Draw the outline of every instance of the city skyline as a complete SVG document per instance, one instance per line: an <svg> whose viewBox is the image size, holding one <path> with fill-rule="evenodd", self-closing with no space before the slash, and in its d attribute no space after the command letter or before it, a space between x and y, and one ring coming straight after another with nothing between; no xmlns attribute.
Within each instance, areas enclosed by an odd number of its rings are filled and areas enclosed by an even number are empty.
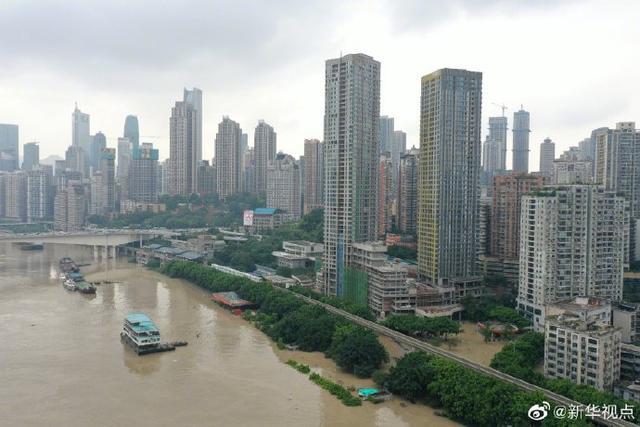
<svg viewBox="0 0 640 427"><path fill-rule="evenodd" d="M122 133L122 122L129 113L139 117L141 142L152 142L160 151L161 160L168 157L169 128L165 118L183 86L203 89L203 158L211 159L217 123L222 114L232 116L246 130L262 118L278 130L280 150L296 156L302 154L304 138L321 138L323 103L321 65L327 57L335 57L341 52L362 52L377 58L387 70L381 81L381 113L395 118L395 128L407 131L407 146L417 145L419 124L415 112L420 76L437 68L454 67L484 72L483 131L486 135L487 117L501 115L496 103L508 105L507 118L521 106L531 113L530 170L537 170L539 145L546 136L557 142L559 152L577 143L602 124L634 120L640 107L630 94L637 84L630 74L633 66L609 72L576 68L578 59L592 51L623 52L640 32L631 25L640 13L640 7L629 2L622 17L603 19L617 8L596 11L573 4L526 6L519 10L504 5L463 3L459 11L448 9L438 10L437 19L424 17L434 6L408 3L395 5L384 2L364 12L372 27L365 25L362 32L345 31L352 19L341 15L336 36L328 41L315 34L309 41L313 49L303 48L296 41L282 40L278 24L294 26L281 31L301 32L304 22L319 11L334 19L344 8L315 4L294 6L291 12L301 21L294 25L277 20L278 4L245 18L252 23L262 11L276 21L260 20L257 29L268 30L265 39L274 45L251 57L252 50L264 48L264 41L249 47L256 35L244 25L238 27L250 32L233 43L234 51L213 41L198 40L197 46L213 42L212 53L194 53L185 43L194 39L190 33L170 42L166 48L177 51L174 62L163 59L156 48L141 52L167 37L153 32L146 36L135 30L130 37L140 35L140 46L118 51L111 45L118 41L98 32L102 24L91 23L98 28L87 28L80 20L83 10L64 18L68 28L86 29L88 39L101 42L88 57L106 62L104 71L96 71L92 59L68 70L82 44L73 42L55 58L40 53L38 48L16 38L15 23L47 13L48 5L33 11L28 5L8 5L0 18L6 68L0 71L0 89L9 102L0 107L0 122L20 124L20 144L39 140L42 158L62 154L72 139L67 119L76 100L81 110L91 115L92 133L103 131L111 148ZM448 40L447 47L430 44L431 54L409 59L398 46L416 46L442 37ZM588 31L586 23L596 19L605 26L620 28L604 41ZM514 53L507 63L498 59L489 46L500 34L504 49ZM268 70L259 77L249 76L250 64L265 59ZM583 22L567 39L565 15L570 14ZM121 25L134 26L134 20L147 10L136 4ZM121 18L118 8L104 5L105 22ZM61 24L49 23L30 37L36 41ZM212 59L218 54L229 61L226 67L216 67ZM50 41L54 46L67 39L58 34ZM70 73L64 84L51 82L66 73ZM465 28L464 34L451 38L454 28ZM539 27L544 20L545 33L526 30ZM34 85L25 82L36 73L40 76ZM208 11L209 6L195 4L195 10ZM274 49L286 53L275 61ZM508 154L513 146L510 128ZM534 41L546 50L536 51ZM109 79L97 78L107 71ZM23 66L33 64L37 72ZM614 83L625 80L625 88ZM589 99L600 99L596 107ZM120 64L133 58L132 65ZM472 32L472 39L463 38Z"/></svg>

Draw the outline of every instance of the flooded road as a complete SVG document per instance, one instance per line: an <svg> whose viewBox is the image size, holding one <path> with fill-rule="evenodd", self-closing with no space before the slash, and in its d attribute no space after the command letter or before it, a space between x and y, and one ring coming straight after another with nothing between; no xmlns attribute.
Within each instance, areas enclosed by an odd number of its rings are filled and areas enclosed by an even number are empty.
<svg viewBox="0 0 640 427"><path fill-rule="evenodd" d="M47 244L44 251L24 252L8 243L0 244L0 425L17 426L231 426L453 426L458 424L436 415L431 408L395 400L378 405L366 403L358 408L345 407L334 397L282 362L291 357L322 370L323 374L350 385L358 386L371 384L338 371L333 363L321 354L279 351L267 337L248 323L210 303L204 291L182 280L174 280L121 261L94 262L92 248ZM121 343L119 337L124 316L133 311L143 311L157 323L164 341L185 340L190 344L170 352L139 357ZM56 277L58 259L70 255L80 264L92 264L81 269L89 280L105 280L117 283L99 286L95 297L66 291Z"/></svg>

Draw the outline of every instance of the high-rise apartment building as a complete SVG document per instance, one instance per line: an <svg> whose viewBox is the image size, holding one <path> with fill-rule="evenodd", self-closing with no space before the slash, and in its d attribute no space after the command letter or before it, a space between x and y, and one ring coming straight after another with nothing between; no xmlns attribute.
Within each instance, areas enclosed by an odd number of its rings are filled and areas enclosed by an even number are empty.
<svg viewBox="0 0 640 427"><path fill-rule="evenodd" d="M4 198L4 217L21 222L25 222L27 219L27 173L22 171L16 170L16 171L2 175Z"/></svg>
<svg viewBox="0 0 640 427"><path fill-rule="evenodd" d="M92 136L91 151L89 157L90 167L96 172L99 168L100 160L102 151L107 147L106 140L106 136L102 132L98 132Z"/></svg>
<svg viewBox="0 0 640 427"><path fill-rule="evenodd" d="M23 157L22 170L27 171L33 170L40 163L39 158L39 146L37 142L33 142L24 144L23 149Z"/></svg>
<svg viewBox="0 0 640 427"><path fill-rule="evenodd" d="M418 175L419 171L418 154L411 152L402 155L400 159L398 187L399 188L398 197L398 216L397 223L400 231L404 234L415 234L416 230L418 213Z"/></svg>
<svg viewBox="0 0 640 427"><path fill-rule="evenodd" d="M631 259L635 261L640 259L640 250L636 247L634 237L637 233L636 221L640 218L640 130L636 129L634 122L618 122L615 129L601 128L592 132L595 141L596 149L596 160L594 182L603 185L608 189L614 191L626 199L629 203L631 223L630 250Z"/></svg>
<svg viewBox="0 0 640 427"><path fill-rule="evenodd" d="M216 169L214 165L209 164L209 161L203 160L198 163L197 180L197 193L201 196L211 195L216 193L217 189L216 181L217 179L216 173Z"/></svg>
<svg viewBox="0 0 640 427"><path fill-rule="evenodd" d="M378 237L384 237L387 231L391 231L392 219L393 189L392 191L394 170L390 154L387 150L379 155L378 176Z"/></svg>
<svg viewBox="0 0 640 427"><path fill-rule="evenodd" d="M26 197L26 208L27 222L36 222L46 220L53 217L52 179L52 175L43 168L37 166L27 172Z"/></svg>
<svg viewBox="0 0 640 427"><path fill-rule="evenodd" d="M341 297L349 293L347 288L352 285L345 280L345 275L351 267L352 243L374 241L377 234L377 172L379 156L380 63L369 56L362 54L351 54L326 61L325 70L324 160L324 237L323 292Z"/></svg>
<svg viewBox="0 0 640 427"><path fill-rule="evenodd" d="M398 153L399 156L405 153L407 149L406 146L406 134L404 131L400 130L395 130L394 133L394 138L395 148ZM399 163L399 158L398 161Z"/></svg>
<svg viewBox="0 0 640 427"><path fill-rule="evenodd" d="M521 213L521 201L523 196L543 186L544 182L544 177L521 173L513 173L508 175L497 176L493 177L493 185L489 242L489 255L502 260L517 260L519 256Z"/></svg>
<svg viewBox="0 0 640 427"><path fill-rule="evenodd" d="M65 158L66 168L73 171L77 172L85 176L86 174L86 170L88 169L86 165L87 157L84 150L81 146L77 145L72 145L68 147L65 153Z"/></svg>
<svg viewBox="0 0 640 427"><path fill-rule="evenodd" d="M278 153L273 161L269 162L266 179L267 183L266 194L266 199L267 207L279 209L287 213L291 220L298 220L301 216L301 187L299 167L294 157L283 153Z"/></svg>
<svg viewBox="0 0 640 427"><path fill-rule="evenodd" d="M324 158L323 145L318 139L304 139L304 146L305 167L304 180L304 213L306 214L315 209L324 207L323 195L324 179Z"/></svg>
<svg viewBox="0 0 640 427"><path fill-rule="evenodd" d="M506 117L502 116L500 117L489 117L489 130L488 139L494 142L496 151L495 155L497 158L496 169L502 171L506 170L507 136L507 131L508 121Z"/></svg>
<svg viewBox="0 0 640 427"><path fill-rule="evenodd" d="M0 171L12 172L13 171L19 169L19 130L18 125L10 124L0 124Z"/></svg>
<svg viewBox="0 0 640 427"><path fill-rule="evenodd" d="M178 101L172 109L172 114L170 120L170 153L168 177L168 190L170 194L189 195L195 191L196 181L196 173L198 157L198 140L201 145L201 136L199 128L200 124L200 114L191 102L183 101Z"/></svg>
<svg viewBox="0 0 640 427"><path fill-rule="evenodd" d="M217 179L217 191L219 199L224 199L241 191L242 187L242 178L243 172L242 168L241 145L242 131L239 124L228 117L224 116L222 121L219 123L215 141L215 155Z"/></svg>
<svg viewBox="0 0 640 427"><path fill-rule="evenodd" d="M100 154L98 167L98 171L102 174L102 188L101 192L102 196L100 203L101 209L106 213L115 211L116 199L116 170L115 166L116 150L112 148L103 148Z"/></svg>
<svg viewBox="0 0 640 427"><path fill-rule="evenodd" d="M158 192L156 184L157 167L159 156L158 150L153 148L153 144L149 143L142 143L139 147L133 149L128 176L128 200L146 203L156 203L158 198Z"/></svg>
<svg viewBox="0 0 640 427"><path fill-rule="evenodd" d="M549 178L553 177L553 163L555 159L555 144L550 138L546 138L540 145L540 165L539 170L541 174Z"/></svg>
<svg viewBox="0 0 640 427"><path fill-rule="evenodd" d="M394 149L395 142L394 135L394 118L386 116L381 116L379 121L379 125L380 129L379 136L380 139L379 146L380 153L388 152L391 153Z"/></svg>
<svg viewBox="0 0 640 427"><path fill-rule="evenodd" d="M183 102L192 105L194 112L193 114L195 123L195 127L193 136L194 150L194 170L198 161L202 160L202 130L203 116L202 91L195 87L190 90L184 88L183 95Z"/></svg>
<svg viewBox="0 0 640 427"><path fill-rule="evenodd" d="M500 148L498 142L490 137L490 135L486 135L485 140L482 147L482 163L484 172L491 178L499 169L500 159Z"/></svg>
<svg viewBox="0 0 640 427"><path fill-rule="evenodd" d="M477 239L478 225L481 128L482 73L453 69L442 69L422 77L421 109L419 198L418 221L418 278L431 286L446 287L454 286L459 296L474 292L479 281L477 265Z"/></svg>
<svg viewBox="0 0 640 427"><path fill-rule="evenodd" d="M78 171L82 172L87 177L89 170L90 162L91 147L93 139L90 134L90 118L89 114L84 113L79 110L76 106L72 115L72 146L81 148L81 153L83 157L82 163L83 169Z"/></svg>
<svg viewBox="0 0 640 427"><path fill-rule="evenodd" d="M545 306L561 300L582 296L587 296L619 301L622 297L623 272L628 249L629 219L625 199L601 186L589 185L571 185L567 186L551 187L522 197L520 229L518 308L521 313L531 320L536 331L544 326Z"/></svg>
<svg viewBox="0 0 640 427"><path fill-rule="evenodd" d="M514 113L513 122L513 137L512 160L512 170L515 172L521 172L528 173L529 157L530 116L530 113L522 109Z"/></svg>
<svg viewBox="0 0 640 427"><path fill-rule="evenodd" d="M86 203L84 187L80 181L73 180L69 180L63 188L58 191L55 197L54 208L54 229L67 232L81 230L84 226L86 222Z"/></svg>
<svg viewBox="0 0 640 427"><path fill-rule="evenodd" d="M132 157L132 142L127 138L118 138L117 143L117 170L118 198L120 200L129 200L129 175Z"/></svg>
<svg viewBox="0 0 640 427"><path fill-rule="evenodd" d="M243 175L244 192L252 194L256 194L255 179L255 152L253 148L247 148L244 153L243 160L243 166L244 170Z"/></svg>
<svg viewBox="0 0 640 427"><path fill-rule="evenodd" d="M266 178L268 165L275 159L277 148L277 135L272 127L261 119L255 129L254 136L255 173L256 192L261 193L265 193L267 186L267 180Z"/></svg>
<svg viewBox="0 0 640 427"><path fill-rule="evenodd" d="M132 152L139 148L140 144L139 127L138 120L137 116L133 115L128 115L125 119L123 137L130 140L132 148Z"/></svg>

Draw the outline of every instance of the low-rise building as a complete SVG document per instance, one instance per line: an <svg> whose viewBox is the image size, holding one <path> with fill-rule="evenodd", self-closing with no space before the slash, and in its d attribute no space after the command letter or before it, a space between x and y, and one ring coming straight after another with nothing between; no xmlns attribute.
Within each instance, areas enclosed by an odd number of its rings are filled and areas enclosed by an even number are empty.
<svg viewBox="0 0 640 427"><path fill-rule="evenodd" d="M126 214L138 212L142 212L161 213L166 211L166 205L163 203L153 203L139 202L131 200L121 200L120 203L120 214Z"/></svg>
<svg viewBox="0 0 640 427"><path fill-rule="evenodd" d="M410 299L407 286L407 271L401 264L388 261L386 253L387 247L381 242L366 242L364 243L354 243L352 249L352 265L346 269L346 278L345 297L356 302L366 302L368 306L378 318L383 318L392 313L400 313L413 312L413 306L409 304Z"/></svg>
<svg viewBox="0 0 640 427"><path fill-rule="evenodd" d="M612 390L615 382L620 379L621 331L609 324L598 321L585 321L577 314L562 314L547 317L545 324L545 343L544 376L551 378L560 378L567 379L576 384L582 384L594 387L600 390Z"/></svg>
<svg viewBox="0 0 640 427"><path fill-rule="evenodd" d="M270 230L280 226L286 222L292 221L293 217L289 214L275 208L255 208L257 209L244 211L243 218L243 224L246 230L251 233L258 233L265 230Z"/></svg>
<svg viewBox="0 0 640 427"><path fill-rule="evenodd" d="M631 303L618 303L613 305L612 310L612 324L621 329L622 337L622 341L626 343L634 343L640 341L640 305Z"/></svg>
<svg viewBox="0 0 640 427"><path fill-rule="evenodd" d="M278 266L294 269L302 269L311 268L316 265L316 260L321 258L324 250L323 244L306 241L283 241L283 251L276 251L272 252L272 255L277 258Z"/></svg>

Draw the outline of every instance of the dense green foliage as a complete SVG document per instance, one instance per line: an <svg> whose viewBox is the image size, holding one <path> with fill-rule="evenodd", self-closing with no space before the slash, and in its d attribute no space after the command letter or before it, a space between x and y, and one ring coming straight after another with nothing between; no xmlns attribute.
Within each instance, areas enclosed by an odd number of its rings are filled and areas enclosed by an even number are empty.
<svg viewBox="0 0 640 427"><path fill-rule="evenodd" d="M362 403L360 399L352 395L350 392L340 385L333 382L323 377L316 373L310 373L309 379L334 395L346 406L361 406Z"/></svg>
<svg viewBox="0 0 640 427"><path fill-rule="evenodd" d="M286 224L273 230L263 232L261 239L251 238L246 242L230 242L221 250L216 252L214 256L214 262L248 272L255 270L255 265L260 265L277 268L276 259L272 255L273 251L282 250L282 242L292 240L306 240L320 242L322 241L323 222L322 209L316 209L303 217L299 222ZM294 272L287 272L289 276Z"/></svg>
<svg viewBox="0 0 640 427"><path fill-rule="evenodd" d="M387 254L390 256L402 259L411 260L417 260L417 250L405 247L395 245L393 246L388 246L387 250Z"/></svg>
<svg viewBox="0 0 640 427"><path fill-rule="evenodd" d="M304 374L308 374L311 370L309 366L304 364L299 363L293 359L289 359L286 363L288 365L292 367L298 371Z"/></svg>
<svg viewBox="0 0 640 427"><path fill-rule="evenodd" d="M112 219L105 216L99 216L95 215L88 218L89 222L96 225L110 228L139 227L143 228L164 227L172 229L183 228L221 227L228 227L241 224L243 211L247 209L253 209L260 206L264 206L264 201L251 194L236 194L221 201L214 197L202 198L195 193L190 196L162 196L158 202L166 204L166 211L161 213L141 212L120 215Z"/></svg>
<svg viewBox="0 0 640 427"><path fill-rule="evenodd" d="M368 377L384 363L388 361L388 355L386 350L379 342L375 334L371 331L355 325L349 324L338 327L335 331L333 335L330 347L327 351L327 355L334 359L337 365L346 371L350 372L359 377Z"/></svg>
<svg viewBox="0 0 640 427"><path fill-rule="evenodd" d="M449 334L456 334L460 332L461 328L459 323L447 317L438 317L430 318L411 315L401 315L399 316L391 316L384 320L382 324L392 329L407 335L425 337L445 337Z"/></svg>
<svg viewBox="0 0 640 427"><path fill-rule="evenodd" d="M616 397L610 393L600 391L592 387L584 385L576 385L568 380L560 379L547 379L534 369L543 362L544 354L544 335L536 332L528 332L519 337L516 341L510 343L494 356L490 365L493 368L508 374L585 404L614 404L621 408L626 403L632 404Z"/></svg>
<svg viewBox="0 0 640 427"><path fill-rule="evenodd" d="M491 362L490 366L493 368L531 383L536 384L541 384L544 380L543 375L533 370L540 363L544 356L544 334L533 332L527 332L514 341L504 346L502 350L495 355Z"/></svg>
<svg viewBox="0 0 640 427"><path fill-rule="evenodd" d="M405 355L385 376L375 375L381 386L386 387L392 392L413 402L422 401L443 408L448 416L467 425L482 426L528 425L527 411L531 405L544 400L542 395L524 392L509 384L474 372L452 361L428 355L423 352L413 352Z"/></svg>
<svg viewBox="0 0 640 427"><path fill-rule="evenodd" d="M475 297L467 296L462 299L465 318L470 321L482 321L493 320L509 324L513 324L520 328L530 326L530 322L519 314L514 308L503 306L489 297Z"/></svg>
<svg viewBox="0 0 640 427"><path fill-rule="evenodd" d="M161 272L172 277L184 278L212 292L235 291L239 296L256 304L258 309L254 317L247 314L246 318L253 321L256 325L274 340L285 344L298 345L302 351L324 351L336 361L337 365L360 376L369 376L388 359L386 352L373 333L367 330L349 325L345 320L329 313L322 307L308 304L293 294L263 283L255 283L245 278L234 276L217 271L200 264L183 261L171 261L161 266ZM339 307L354 314L372 318L368 309L344 303L337 299L317 295L323 302ZM294 291L305 294L310 291L294 287Z"/></svg>

